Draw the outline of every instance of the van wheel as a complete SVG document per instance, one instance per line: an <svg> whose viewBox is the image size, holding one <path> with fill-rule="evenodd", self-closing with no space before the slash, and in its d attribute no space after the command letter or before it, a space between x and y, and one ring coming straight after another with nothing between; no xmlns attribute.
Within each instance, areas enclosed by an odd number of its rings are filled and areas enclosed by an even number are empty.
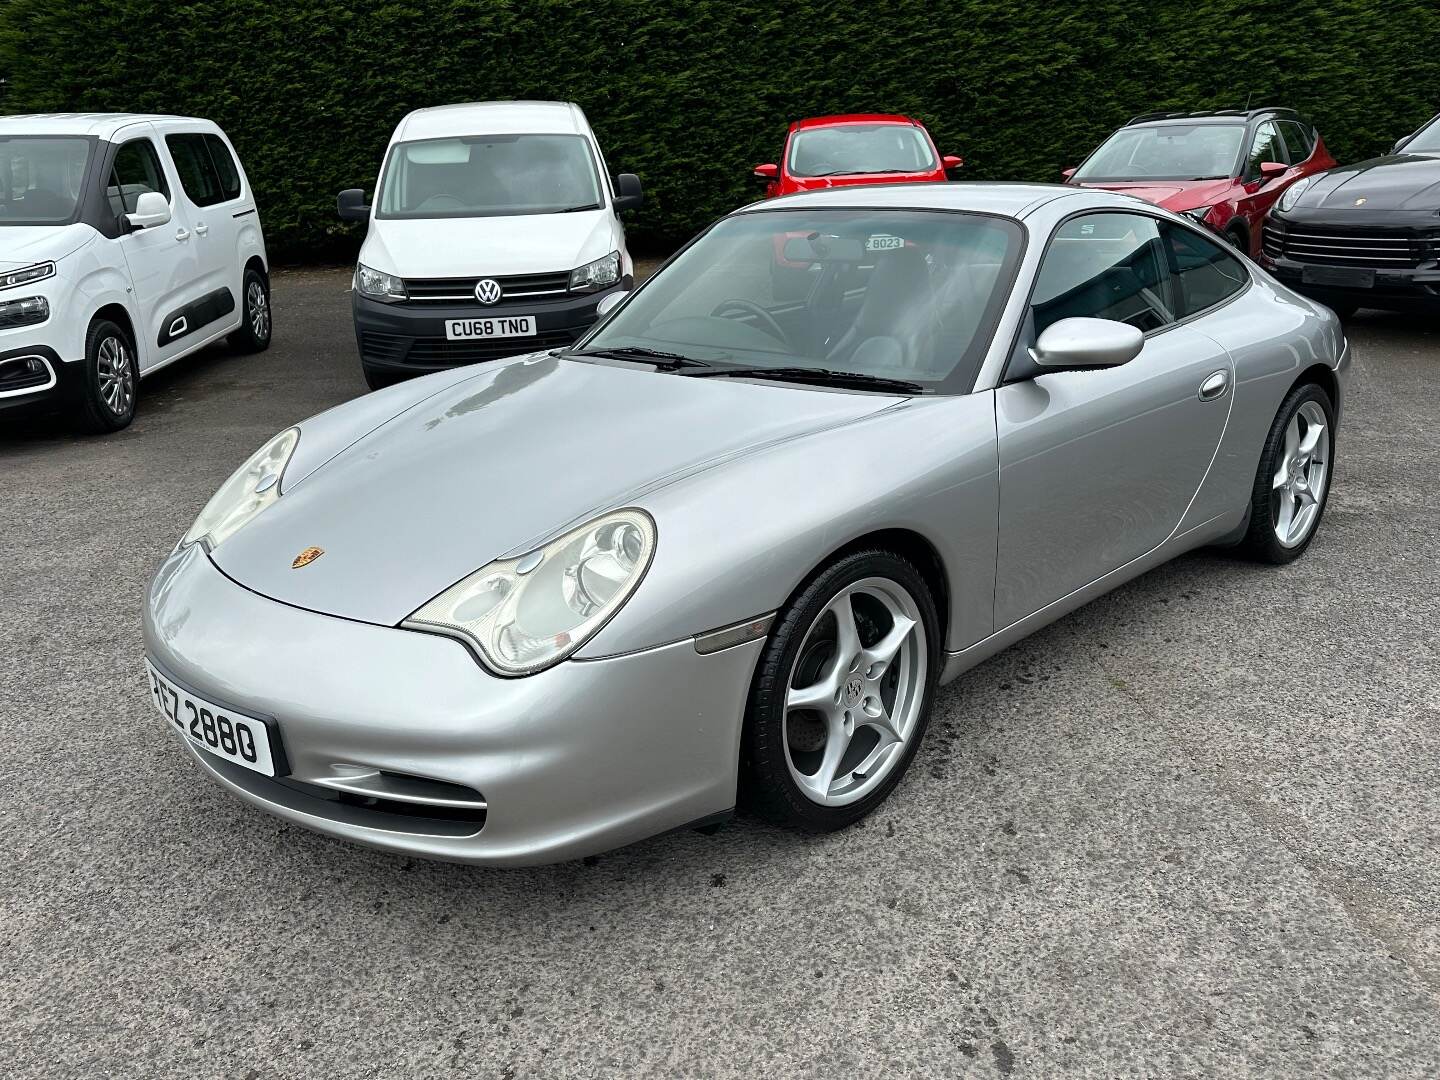
<svg viewBox="0 0 1440 1080"><path fill-rule="evenodd" d="M264 276L251 267L246 272L242 284L243 318L241 326L229 336L232 346L243 352L250 353L263 351L270 346L272 331L272 318L269 286Z"/></svg>
<svg viewBox="0 0 1440 1080"><path fill-rule="evenodd" d="M111 433L127 427L134 418L139 378L138 365L132 343L123 329L109 320L96 320L87 333L82 401L81 426L86 432L97 434Z"/></svg>

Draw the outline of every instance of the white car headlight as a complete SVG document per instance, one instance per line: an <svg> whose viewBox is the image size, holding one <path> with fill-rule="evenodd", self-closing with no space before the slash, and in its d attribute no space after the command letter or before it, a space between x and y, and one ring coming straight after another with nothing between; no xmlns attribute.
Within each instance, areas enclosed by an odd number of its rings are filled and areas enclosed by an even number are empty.
<svg viewBox="0 0 1440 1080"><path fill-rule="evenodd" d="M652 518L640 509L626 509L606 514L557 538L539 550L520 557L491 563L425 604L401 624L406 628L455 636L470 645L488 667L500 675L531 675L564 659L576 651L606 623L634 592L650 564L657 534Z"/></svg>
<svg viewBox="0 0 1440 1080"><path fill-rule="evenodd" d="M616 251L582 266L572 271L569 286L570 290L582 290L600 288L615 284L619 279L620 254Z"/></svg>
<svg viewBox="0 0 1440 1080"><path fill-rule="evenodd" d="M372 269L362 264L357 264L355 279L355 287L362 295L384 302L396 302L408 299L404 279Z"/></svg>
<svg viewBox="0 0 1440 1080"><path fill-rule="evenodd" d="M298 444L300 433L298 428L290 428L273 437L231 475L210 499L181 542L185 546L203 539L212 550L280 497L280 487L284 472Z"/></svg>
<svg viewBox="0 0 1440 1080"><path fill-rule="evenodd" d="M1313 184L1315 178L1311 175L1297 181L1283 192L1277 204L1277 209L1283 212L1290 210L1295 204L1303 193Z"/></svg>
<svg viewBox="0 0 1440 1080"><path fill-rule="evenodd" d="M54 262L43 262L0 274L0 289L7 289L43 280L55 275L56 269Z"/></svg>

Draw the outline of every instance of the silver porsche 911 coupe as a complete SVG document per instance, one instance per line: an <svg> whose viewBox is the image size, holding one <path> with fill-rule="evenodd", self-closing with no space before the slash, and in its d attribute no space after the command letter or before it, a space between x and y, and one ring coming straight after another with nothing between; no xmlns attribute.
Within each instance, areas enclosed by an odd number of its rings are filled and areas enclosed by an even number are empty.
<svg viewBox="0 0 1440 1080"><path fill-rule="evenodd" d="M956 184L843 188L756 203L713 224L574 346L431 375L345 404L277 434L223 485L157 572L143 621L152 700L203 771L246 802L313 829L398 852L479 863L520 864L580 857L682 826L716 823L740 805L786 826L833 831L871 812L900 781L922 740L936 687L1097 595L1192 547L1221 544L1269 564L1296 559L1313 539L1325 506L1350 355L1338 321L1181 217L1119 194L1053 186Z"/></svg>

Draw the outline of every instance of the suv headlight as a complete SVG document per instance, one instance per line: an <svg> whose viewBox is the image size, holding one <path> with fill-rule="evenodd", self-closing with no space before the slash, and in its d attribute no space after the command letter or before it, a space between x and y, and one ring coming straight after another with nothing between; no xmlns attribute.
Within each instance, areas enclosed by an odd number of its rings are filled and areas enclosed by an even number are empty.
<svg viewBox="0 0 1440 1080"><path fill-rule="evenodd" d="M620 255L618 250L573 270L570 276L569 288L574 291L600 288L615 284L619 279Z"/></svg>
<svg viewBox="0 0 1440 1080"><path fill-rule="evenodd" d="M44 262L0 274L0 290L7 289L31 283L55 276L56 270L54 262Z"/></svg>
<svg viewBox="0 0 1440 1080"><path fill-rule="evenodd" d="M396 302L408 299L404 279L378 271L358 263L355 278L355 286L364 296L384 302Z"/></svg>
<svg viewBox="0 0 1440 1080"><path fill-rule="evenodd" d="M182 540L182 546L202 540L212 550L280 497L281 479L298 443L300 433L298 428L290 428L273 437L232 474L210 499Z"/></svg>
<svg viewBox="0 0 1440 1080"><path fill-rule="evenodd" d="M1285 190L1280 197L1277 204L1277 209L1283 212L1291 210L1300 197L1313 183L1315 178L1311 175L1300 179Z"/></svg>
<svg viewBox="0 0 1440 1080"><path fill-rule="evenodd" d="M574 653L616 613L638 586L650 563L657 537L654 522L646 512L632 508L606 514L519 558L493 562L431 600L401 624L406 628L461 638L496 674L515 676L532 674L554 665Z"/></svg>

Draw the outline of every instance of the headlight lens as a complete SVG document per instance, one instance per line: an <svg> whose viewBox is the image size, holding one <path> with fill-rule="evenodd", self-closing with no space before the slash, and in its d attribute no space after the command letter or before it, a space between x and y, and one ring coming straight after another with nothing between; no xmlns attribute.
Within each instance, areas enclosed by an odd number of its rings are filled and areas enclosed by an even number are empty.
<svg viewBox="0 0 1440 1080"><path fill-rule="evenodd" d="M1290 210L1296 203L1302 195L1314 181L1314 176L1302 178L1287 188L1278 201L1277 207L1281 212Z"/></svg>
<svg viewBox="0 0 1440 1080"><path fill-rule="evenodd" d="M373 269L361 264L357 264L355 286L365 296L384 302L396 302L408 299L403 279Z"/></svg>
<svg viewBox="0 0 1440 1080"><path fill-rule="evenodd" d="M21 299L0 302L0 328L8 328L42 323L48 319L50 314L48 300L43 297L28 297Z"/></svg>
<svg viewBox="0 0 1440 1080"><path fill-rule="evenodd" d="M263 446L225 481L208 502L182 541L185 546L203 539L212 550L280 497L281 479L297 445L300 433L298 428L290 428L277 435Z"/></svg>
<svg viewBox="0 0 1440 1080"><path fill-rule="evenodd" d="M54 262L44 262L0 274L0 289L6 289L42 280L55 275L56 271Z"/></svg>
<svg viewBox="0 0 1440 1080"><path fill-rule="evenodd" d="M571 655L593 636L626 601L644 576L655 547L656 532L652 518L640 509L627 509L607 514L563 535L536 552L487 565L426 604L402 624L407 628L456 636L473 647L489 668L502 675L529 675L544 669Z"/></svg>
<svg viewBox="0 0 1440 1080"><path fill-rule="evenodd" d="M619 279L620 255L616 251L576 269L571 273L569 286L570 290L583 290L600 288L615 284Z"/></svg>

